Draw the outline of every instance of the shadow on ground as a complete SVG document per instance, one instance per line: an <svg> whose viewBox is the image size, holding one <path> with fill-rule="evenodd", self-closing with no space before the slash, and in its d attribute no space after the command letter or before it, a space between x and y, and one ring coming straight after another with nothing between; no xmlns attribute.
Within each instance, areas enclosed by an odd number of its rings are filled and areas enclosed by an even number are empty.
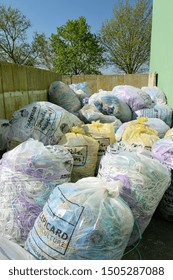
<svg viewBox="0 0 173 280"><path fill-rule="evenodd" d="M138 246L134 250L131 246L126 249L124 257L121 259L128 260L141 260L139 259L146 260L173 260L173 222L169 221L167 221L163 218L162 218L160 214L157 210L152 218L152 219L150 223L144 232L141 240ZM130 252L128 251L131 250Z"/></svg>

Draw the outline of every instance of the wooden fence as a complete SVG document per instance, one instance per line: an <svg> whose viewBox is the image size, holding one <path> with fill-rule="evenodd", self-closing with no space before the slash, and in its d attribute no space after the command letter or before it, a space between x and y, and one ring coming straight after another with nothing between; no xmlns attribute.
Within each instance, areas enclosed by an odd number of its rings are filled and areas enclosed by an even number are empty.
<svg viewBox="0 0 173 280"><path fill-rule="evenodd" d="M0 118L10 119L13 113L13 112L34 101L44 101L48 100L48 89L50 85L53 81L62 81L67 84L78 83L83 82L87 82L88 89L90 93L98 92L99 89L108 90L112 90L113 87L117 85L130 85L134 86L139 87L150 85L155 85L156 78L154 74L149 74L117 75L89 75L71 76L73 77L59 75L56 73L45 70L39 69L32 67L23 66L4 62L0 62Z"/></svg>
<svg viewBox="0 0 173 280"><path fill-rule="evenodd" d="M10 119L14 111L34 101L38 101L47 100L47 95L48 89L52 81L61 80L61 76L56 73L45 70L39 69L32 67L23 66L15 64L0 62L0 118Z"/></svg>

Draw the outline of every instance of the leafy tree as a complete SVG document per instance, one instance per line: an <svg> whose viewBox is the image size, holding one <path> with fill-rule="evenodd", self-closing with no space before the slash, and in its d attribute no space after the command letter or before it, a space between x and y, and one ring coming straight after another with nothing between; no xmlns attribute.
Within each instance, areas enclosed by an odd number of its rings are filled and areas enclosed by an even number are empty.
<svg viewBox="0 0 173 280"><path fill-rule="evenodd" d="M46 38L44 33L39 34L35 33L33 37L33 40L30 44L27 40L27 31L31 26L31 22L23 15L21 13L18 9L14 9L10 7L5 7L4 5L0 5L0 60L3 60L9 62L34 66L41 66L49 69L52 67L51 62L51 55L50 42ZM47 61L49 57L50 61Z"/></svg>
<svg viewBox="0 0 173 280"><path fill-rule="evenodd" d="M101 67L104 62L103 53L103 48L100 44L99 37L91 33L90 27L87 23L85 18L81 16L76 20L68 20L65 25L61 26L57 28L57 33L51 35L51 42L54 54L54 66L58 73L71 75L84 74L100 74L99 68Z"/></svg>
<svg viewBox="0 0 173 280"><path fill-rule="evenodd" d="M126 73L132 74L137 72L142 71L149 61L150 55L151 32L152 20L152 6L150 0L136 0L136 2L132 7L129 3L129 0L120 0L117 5L115 4L113 12L113 16L111 19L104 22L100 31L101 36L103 45L105 47L108 57L109 63L115 65L119 69Z"/></svg>

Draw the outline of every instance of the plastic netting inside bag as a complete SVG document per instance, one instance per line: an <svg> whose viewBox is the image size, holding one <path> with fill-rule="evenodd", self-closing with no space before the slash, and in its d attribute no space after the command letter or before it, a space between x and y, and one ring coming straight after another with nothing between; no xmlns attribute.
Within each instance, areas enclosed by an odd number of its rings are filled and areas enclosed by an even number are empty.
<svg viewBox="0 0 173 280"><path fill-rule="evenodd" d="M152 100L150 96L145 92L140 89L139 88L128 85L118 85L120 86L115 86L112 91L112 93L120 99L127 103L133 111L135 111L141 109L150 107L152 104Z"/></svg>
<svg viewBox="0 0 173 280"><path fill-rule="evenodd" d="M11 239L21 244L25 241L29 232L33 225L36 218L41 211L53 188L58 184L70 181L71 171L72 171L73 159L70 153L64 148L60 146L49 146L45 147L42 143L32 139L30 139L19 145L14 149L4 154L0 164L0 236L5 236L9 239Z"/></svg>
<svg viewBox="0 0 173 280"><path fill-rule="evenodd" d="M80 180L74 184L70 183L61 185L54 189L43 209L43 211L36 220L34 227L31 231L25 244L25 248L39 259L55 259L82 260L121 259L129 239L133 226L133 216L129 208L119 196L119 189L121 186L120 182L116 182L112 185L106 184L99 179L94 177L89 177Z"/></svg>
<svg viewBox="0 0 173 280"><path fill-rule="evenodd" d="M145 92L149 94L147 95L150 95L151 99L157 104L165 104L163 105L167 104L167 101L166 96L163 91L158 88L159 87L153 86L155 87L144 87L140 88Z"/></svg>
<svg viewBox="0 0 173 280"><path fill-rule="evenodd" d="M72 126L81 124L81 121L75 116L64 109L54 104L47 102L41 101L43 102L34 102L22 108L14 113L12 119L10 120L9 141L9 149L12 142L17 140L18 144L28 139L28 138L32 138L40 141L46 145L52 145L57 144L62 135L69 131Z"/></svg>
<svg viewBox="0 0 173 280"><path fill-rule="evenodd" d="M89 103L90 105L94 105L100 112L106 115L110 115L114 116L119 119L123 122L130 121L132 118L132 113L130 107L123 101L119 99L111 92L103 91L98 92L100 93L96 93L92 95L89 99Z"/></svg>
<svg viewBox="0 0 173 280"><path fill-rule="evenodd" d="M106 154L102 157L98 174L98 177L107 181L114 180L121 180L123 187L120 194L130 207L132 211L134 217L135 223L138 227L134 227L128 246L132 244L139 239L141 233L143 233L150 221L152 216L158 205L164 193L169 186L170 185L171 177L170 171L162 164L156 159L152 158L151 152L142 149L138 147L137 148L124 144L123 146L121 142L108 147Z"/></svg>

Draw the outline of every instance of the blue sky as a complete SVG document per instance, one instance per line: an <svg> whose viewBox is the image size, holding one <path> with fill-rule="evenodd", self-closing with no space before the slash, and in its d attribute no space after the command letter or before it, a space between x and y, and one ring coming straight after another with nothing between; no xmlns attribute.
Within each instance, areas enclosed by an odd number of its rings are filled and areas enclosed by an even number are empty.
<svg viewBox="0 0 173 280"><path fill-rule="evenodd" d="M84 16L88 24L91 28L91 33L98 33L101 27L102 23L106 20L111 18L113 14L113 9L114 5L119 1L117 0L0 0L0 4L7 6L5 7L11 6L12 8L16 8L20 10L22 14L26 16L31 22L32 26L27 32L28 38L31 42L34 31L40 32L44 32L48 38L51 36L51 33L56 33L57 26L65 25L68 20L76 19L80 16ZM114 73L116 68L108 67L110 68L102 70L102 73L107 74ZM130 0L130 3L133 5L137 0Z"/></svg>
<svg viewBox="0 0 173 280"><path fill-rule="evenodd" d="M0 0L0 4L4 4L6 6L12 6L13 8L17 8L31 21L32 27L29 32L29 36L32 37L33 31L36 31L40 33L43 32L49 37L52 33L56 33L56 27L63 25L70 19L76 19L80 16L84 16L91 27L91 33L97 33L101 27L103 21L110 18L113 14L113 10L114 4L118 2L118 0L46 0ZM136 1L134 0L129 1L133 4Z"/></svg>

